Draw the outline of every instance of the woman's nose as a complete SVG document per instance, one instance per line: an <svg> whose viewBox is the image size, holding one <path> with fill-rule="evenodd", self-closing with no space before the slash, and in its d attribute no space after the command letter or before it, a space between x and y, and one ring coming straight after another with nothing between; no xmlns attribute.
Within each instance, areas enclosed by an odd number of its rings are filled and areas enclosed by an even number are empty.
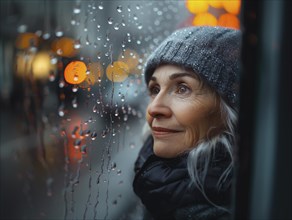
<svg viewBox="0 0 292 220"><path fill-rule="evenodd" d="M165 96L161 95L158 94L149 104L147 108L147 111L150 116L154 118L163 118L163 117L167 118L171 116L171 110L169 102L171 100L167 100L167 99Z"/></svg>

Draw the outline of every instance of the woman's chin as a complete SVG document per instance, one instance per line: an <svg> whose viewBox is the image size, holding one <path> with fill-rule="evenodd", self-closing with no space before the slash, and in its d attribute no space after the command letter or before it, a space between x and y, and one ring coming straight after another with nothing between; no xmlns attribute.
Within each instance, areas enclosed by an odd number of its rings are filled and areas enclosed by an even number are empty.
<svg viewBox="0 0 292 220"><path fill-rule="evenodd" d="M177 156L175 153L169 151L169 146L167 147L159 146L155 146L154 144L153 150L155 155L162 158L173 158Z"/></svg>

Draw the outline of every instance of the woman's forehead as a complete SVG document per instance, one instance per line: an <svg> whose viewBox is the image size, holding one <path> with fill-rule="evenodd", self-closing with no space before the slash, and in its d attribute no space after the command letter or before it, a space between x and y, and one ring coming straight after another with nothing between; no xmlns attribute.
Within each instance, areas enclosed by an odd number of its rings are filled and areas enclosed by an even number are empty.
<svg viewBox="0 0 292 220"><path fill-rule="evenodd" d="M178 66L172 65L162 65L164 66L159 66L154 72L150 80L154 80L158 78L166 78L171 80L182 77L190 77L199 80L198 76L192 71Z"/></svg>

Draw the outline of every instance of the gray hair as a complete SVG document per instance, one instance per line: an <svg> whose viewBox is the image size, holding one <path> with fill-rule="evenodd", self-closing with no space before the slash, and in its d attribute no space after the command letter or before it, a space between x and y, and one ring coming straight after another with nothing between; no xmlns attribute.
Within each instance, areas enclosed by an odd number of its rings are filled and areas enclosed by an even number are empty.
<svg viewBox="0 0 292 220"><path fill-rule="evenodd" d="M220 108L221 114L226 125L226 129L219 134L209 139L205 139L199 142L199 144L192 149L189 153L187 161L187 166L189 175L191 179L191 184L194 184L202 193L209 203L213 205L218 208L223 209L230 212L224 208L219 206L211 201L207 196L204 190L204 183L207 173L209 164L212 159L212 155L215 151L217 147L222 146L225 148L226 152L230 155L231 161L230 163L218 180L217 185L218 189L221 189L222 184L226 182L227 178L231 173L233 169L234 163L234 153L236 141L235 127L237 123L237 111L232 108L220 97ZM198 170L200 166L200 171Z"/></svg>

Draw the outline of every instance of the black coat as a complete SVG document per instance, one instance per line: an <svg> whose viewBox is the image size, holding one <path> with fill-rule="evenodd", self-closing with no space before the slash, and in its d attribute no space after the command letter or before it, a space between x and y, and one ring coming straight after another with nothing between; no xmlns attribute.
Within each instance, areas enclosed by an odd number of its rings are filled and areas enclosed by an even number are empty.
<svg viewBox="0 0 292 220"><path fill-rule="evenodd" d="M153 154L153 138L149 137L142 148L135 164L135 170L136 174L133 184L134 192L138 195L148 211L154 219L166 219L170 220L175 219L192 220L190 219L210 220L229 219L229 214L224 209L216 207L206 200L206 198L199 189L190 184L190 179L187 168L187 153L181 156L173 159L166 159L158 157ZM219 178L230 162L230 159L225 152L220 151L212 161L209 167L204 186L207 197L215 204L227 208L230 204L230 200L231 184L223 184L219 191L216 184Z"/></svg>

